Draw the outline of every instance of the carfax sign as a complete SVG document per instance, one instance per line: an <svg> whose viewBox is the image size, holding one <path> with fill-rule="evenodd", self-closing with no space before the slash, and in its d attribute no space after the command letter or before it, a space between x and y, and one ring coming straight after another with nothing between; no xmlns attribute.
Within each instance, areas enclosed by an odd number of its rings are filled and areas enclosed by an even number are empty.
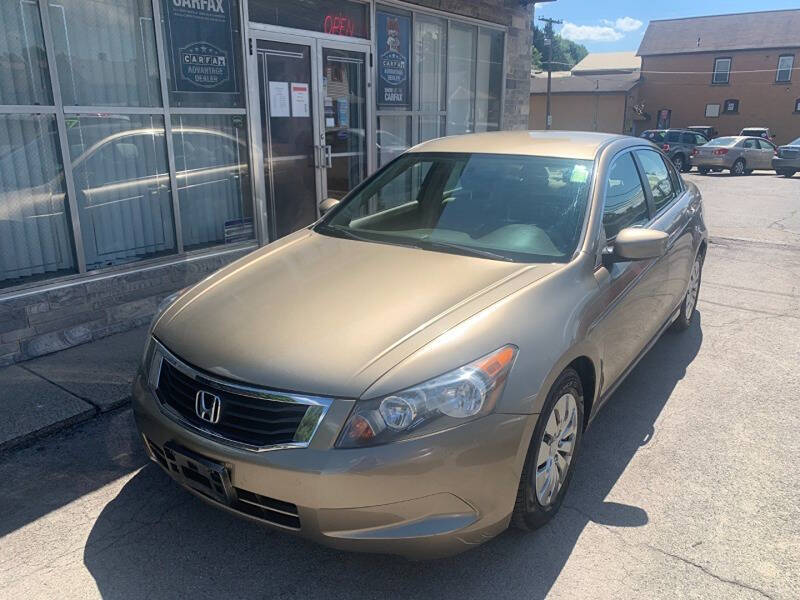
<svg viewBox="0 0 800 600"><path fill-rule="evenodd" d="M384 106L410 106L410 31L411 21L410 17L377 11L376 15L378 60L378 71L377 104Z"/></svg>
<svg viewBox="0 0 800 600"><path fill-rule="evenodd" d="M214 92L233 93L237 92L231 0L163 0L166 10L167 31L173 77L172 85L175 92Z"/></svg>

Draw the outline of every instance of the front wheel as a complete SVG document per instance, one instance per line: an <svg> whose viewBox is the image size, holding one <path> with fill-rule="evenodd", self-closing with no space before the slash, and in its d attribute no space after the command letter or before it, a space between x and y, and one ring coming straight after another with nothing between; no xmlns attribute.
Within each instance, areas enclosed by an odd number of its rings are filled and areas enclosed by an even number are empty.
<svg viewBox="0 0 800 600"><path fill-rule="evenodd" d="M582 436L584 407L581 381L575 369L568 368L561 374L553 385L536 423L521 476L512 521L516 527L526 530L531 530L541 527L551 519L560 508L572 475L573 467Z"/></svg>
<svg viewBox="0 0 800 600"><path fill-rule="evenodd" d="M676 154L672 160L673 164L678 171L681 172L685 170L685 158L680 154Z"/></svg>
<svg viewBox="0 0 800 600"><path fill-rule="evenodd" d="M783 169L781 173L780 174L787 178L791 178L796 172L796 170L792 169Z"/></svg>
<svg viewBox="0 0 800 600"><path fill-rule="evenodd" d="M698 253L693 264L688 288L680 307L680 313L672 325L672 331L685 331L690 327L696 308L701 281L703 261L704 258L702 253Z"/></svg>

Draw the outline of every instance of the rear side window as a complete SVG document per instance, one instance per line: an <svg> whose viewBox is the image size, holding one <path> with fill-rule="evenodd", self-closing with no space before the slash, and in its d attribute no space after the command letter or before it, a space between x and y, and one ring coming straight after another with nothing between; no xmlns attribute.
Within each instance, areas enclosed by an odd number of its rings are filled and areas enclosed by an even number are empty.
<svg viewBox="0 0 800 600"><path fill-rule="evenodd" d="M673 143L681 141L681 136L680 132L672 131L668 132L667 133L665 139L666 142L673 142Z"/></svg>
<svg viewBox="0 0 800 600"><path fill-rule="evenodd" d="M649 219L644 190L640 177L631 153L626 153L615 160L610 170L607 185L603 220L606 236L609 240L615 238L619 231L627 227L646 223Z"/></svg>
<svg viewBox="0 0 800 600"><path fill-rule="evenodd" d="M747 149L754 149L758 148L758 142L752 139L748 139L744 141L743 147Z"/></svg>
<svg viewBox="0 0 800 600"><path fill-rule="evenodd" d="M708 141L704 136L697 134L695 134L695 143L698 145L703 145L707 143Z"/></svg>
<svg viewBox="0 0 800 600"><path fill-rule="evenodd" d="M681 143L688 144L694 144L696 140L696 136L694 134L690 133L682 133L681 136Z"/></svg>
<svg viewBox="0 0 800 600"><path fill-rule="evenodd" d="M677 195L676 188L667 166L664 162L660 154L649 150L638 150L636 153L641 163L644 173L645 179L651 190L655 211L657 212L672 201Z"/></svg>

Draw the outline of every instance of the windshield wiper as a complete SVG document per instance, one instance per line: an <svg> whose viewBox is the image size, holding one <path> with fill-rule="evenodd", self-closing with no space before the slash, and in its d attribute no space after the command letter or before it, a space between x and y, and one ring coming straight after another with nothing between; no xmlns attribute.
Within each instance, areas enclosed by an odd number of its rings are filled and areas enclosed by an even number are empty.
<svg viewBox="0 0 800 600"><path fill-rule="evenodd" d="M450 242L442 241L436 241L427 239L417 241L416 244L423 249L435 249L450 250L472 256L504 261L509 262L514 262L512 258L501 254L490 251Z"/></svg>

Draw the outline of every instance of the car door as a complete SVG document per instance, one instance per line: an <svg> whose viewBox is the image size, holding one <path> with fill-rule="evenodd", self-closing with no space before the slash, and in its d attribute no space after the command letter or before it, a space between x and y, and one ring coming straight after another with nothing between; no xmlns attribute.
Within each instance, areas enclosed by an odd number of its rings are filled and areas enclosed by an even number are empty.
<svg viewBox="0 0 800 600"><path fill-rule="evenodd" d="M694 257L692 235L688 227L694 213L699 207L699 200L693 196L689 195L680 176L669 161L665 161L660 153L650 150L642 149L634 152L645 178L645 189L651 204L653 215L650 227L667 233L668 237L667 251L662 260L663 271L657 284L659 288L654 291L662 301L659 306L659 319L661 323L669 317L682 300L687 288Z"/></svg>
<svg viewBox="0 0 800 600"><path fill-rule="evenodd" d="M772 166L772 159L775 154L776 147L767 140L758 140L757 142L760 147L760 160L758 168L763 169L771 170Z"/></svg>
<svg viewBox="0 0 800 600"><path fill-rule="evenodd" d="M602 366L604 390L614 385L659 329L662 310L658 294L669 274L662 259L652 260L598 263L595 274L600 290L599 316L592 325L590 337L603 352ZM650 225L651 214L641 170L631 151L626 151L614 158L607 177L603 213L603 224L607 248L611 248L618 232L627 227L645 227Z"/></svg>
<svg viewBox="0 0 800 600"><path fill-rule="evenodd" d="M754 138L748 138L742 143L743 152L743 156L746 162L746 167L748 170L756 168L760 168L761 158L761 152L758 140Z"/></svg>

